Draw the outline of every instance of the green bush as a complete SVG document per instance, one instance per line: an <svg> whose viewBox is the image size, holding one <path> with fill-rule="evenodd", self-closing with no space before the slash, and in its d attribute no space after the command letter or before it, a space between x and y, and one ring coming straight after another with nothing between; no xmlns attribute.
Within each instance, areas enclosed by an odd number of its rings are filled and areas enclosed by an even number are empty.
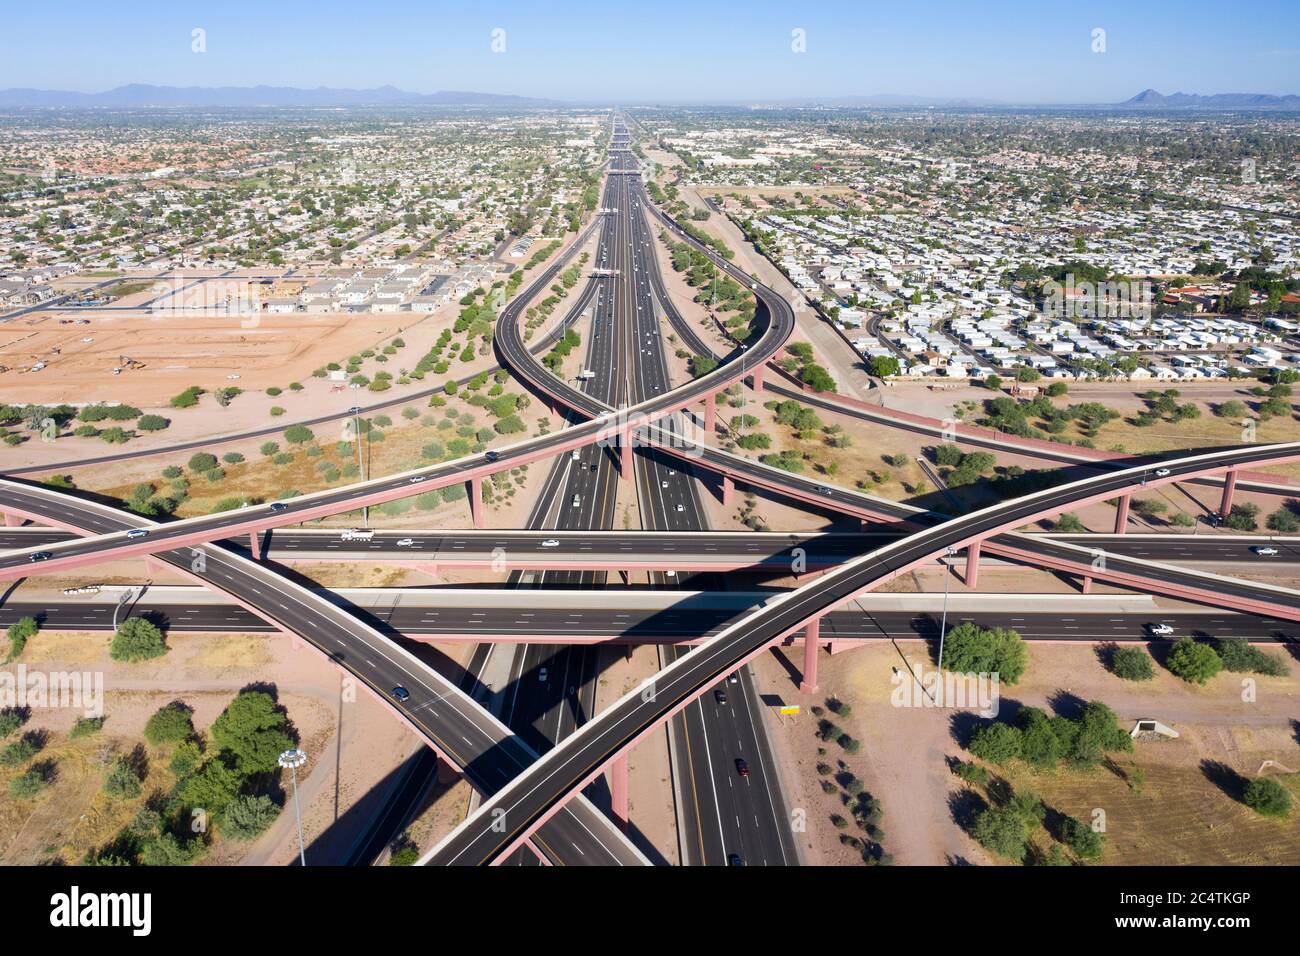
<svg viewBox="0 0 1300 956"><path fill-rule="evenodd" d="M1259 673L1268 676L1286 676L1290 671L1285 661L1274 655L1267 654L1244 639L1226 638L1217 640L1215 647L1224 668L1231 672Z"/></svg>
<svg viewBox="0 0 1300 956"><path fill-rule="evenodd" d="M188 468L192 473L201 473L206 472L217 466L218 462L216 456L212 454L204 452L197 452L189 459Z"/></svg>
<svg viewBox="0 0 1300 956"><path fill-rule="evenodd" d="M159 709L148 720L144 729L144 736L149 743L156 745L179 742L192 736L194 732L190 710L180 702L173 702Z"/></svg>
<svg viewBox="0 0 1300 956"><path fill-rule="evenodd" d="M998 674L1002 684L1014 685L1023 674L1027 661L1027 652L1021 636L1015 630L998 628L987 629L968 621L958 625L948 632L944 644L944 658L940 663L941 667L952 672Z"/></svg>
<svg viewBox="0 0 1300 956"><path fill-rule="evenodd" d="M237 841L245 842L255 839L274 823L280 812L280 808L265 795L240 795L231 802L225 812L221 826L223 834Z"/></svg>
<svg viewBox="0 0 1300 956"><path fill-rule="evenodd" d="M13 660L20 656L23 651L28 640L39 632L39 624L34 617L26 616L8 626L7 635L10 643L9 660Z"/></svg>
<svg viewBox="0 0 1300 956"><path fill-rule="evenodd" d="M1129 646L1115 648L1110 655L1110 669L1112 673L1123 679L1131 681L1145 681L1153 679L1155 674L1153 663L1149 655L1141 648Z"/></svg>
<svg viewBox="0 0 1300 956"><path fill-rule="evenodd" d="M1222 667L1222 662L1214 648L1194 640L1190 637L1183 637L1172 646L1165 663L1172 673L1190 683L1203 684L1219 673Z"/></svg>
<svg viewBox="0 0 1300 956"><path fill-rule="evenodd" d="M156 658L166 653L167 649L162 631L150 621L144 618L135 617L127 619L119 624L110 645L110 657L116 661L136 662Z"/></svg>
<svg viewBox="0 0 1300 956"><path fill-rule="evenodd" d="M142 783L140 773L131 762L124 758L119 758L110 765L104 784L104 791L112 799L132 799L138 797L142 791Z"/></svg>
<svg viewBox="0 0 1300 956"><path fill-rule="evenodd" d="M1292 804L1292 798L1290 792L1274 778L1258 778L1249 782L1244 791L1243 799L1247 806L1263 816L1279 818L1289 815Z"/></svg>

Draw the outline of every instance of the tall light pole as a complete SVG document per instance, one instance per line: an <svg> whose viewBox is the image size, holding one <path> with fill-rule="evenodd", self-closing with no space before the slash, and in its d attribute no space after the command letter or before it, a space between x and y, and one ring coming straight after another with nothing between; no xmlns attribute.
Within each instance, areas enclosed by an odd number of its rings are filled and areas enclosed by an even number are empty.
<svg viewBox="0 0 1300 956"><path fill-rule="evenodd" d="M296 770L305 764L308 756L300 748L282 752L277 759L280 767L291 771L296 823L300 849L300 864L305 868L305 848L296 780Z"/></svg>
<svg viewBox="0 0 1300 956"><path fill-rule="evenodd" d="M941 620L939 652L937 662L941 671L944 642L946 634L946 620L948 609L949 585L949 579L951 575L951 568L940 559L940 563L944 570L944 599ZM946 556L951 557L956 554L956 549L949 546L946 550Z"/></svg>

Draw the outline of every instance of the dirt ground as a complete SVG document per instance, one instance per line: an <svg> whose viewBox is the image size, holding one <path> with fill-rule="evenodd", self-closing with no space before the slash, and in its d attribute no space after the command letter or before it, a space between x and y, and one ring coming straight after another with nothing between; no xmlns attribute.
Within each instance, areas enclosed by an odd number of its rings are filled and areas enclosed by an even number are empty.
<svg viewBox="0 0 1300 956"><path fill-rule="evenodd" d="M141 744L144 723L160 707L178 698L193 708L195 728L205 731L240 689L255 687L274 693L287 712L310 759L298 780L309 863L333 861L353 843L358 821L348 812L391 784L390 776L421 743L368 692L352 689L318 653L280 637L263 635L171 634L169 651L162 659L138 664L120 664L107 657L107 634L41 634L29 643L20 661L31 671L87 671L103 674L105 725L99 734L70 741L67 733L82 710L72 708L34 709L24 730L44 730L49 739L37 760L54 759L57 767L51 787L33 799L17 800L8 794L8 781L26 768L0 768L0 861L9 864L33 864L55 860L77 864L89 849L105 844L133 817L149 793L173 786L166 748L149 747L149 770L143 795L137 800L110 801L101 790L105 767L113 757ZM297 856L297 839L289 806L273 826L251 845L217 839L203 863L287 865ZM411 829L419 842L433 841L460 819L453 807L464 798L462 785L438 791ZM455 673L465 648L419 646L413 651L449 673Z"/></svg>
<svg viewBox="0 0 1300 956"><path fill-rule="evenodd" d="M1020 705L1067 708L1076 700L1101 700L1115 710L1126 729L1138 718L1157 718L1180 732L1178 740L1136 741L1134 754L1118 757L1119 773L1102 768L1034 771L1015 763L1005 775L1014 786L1038 793L1050 807L1090 821L1095 807L1106 811L1105 865L1297 863L1300 859L1300 818L1277 822L1258 817L1218 784L1220 763L1242 778L1254 778L1264 760L1275 760L1290 770L1300 769L1300 745L1293 720L1300 698L1298 678L1256 678L1257 700L1242 701L1241 675L1222 674L1203 688L1190 686L1158 667L1155 681L1131 685L1105 672L1091 647L1033 645L1022 683L1002 690L1001 711L1004 716ZM842 844L829 816L840 810L840 797L822 793L817 763L843 761L883 805L883 845L900 865L996 863L954 820L949 800L964 787L948 769L947 758L970 759L956 738L969 720L953 710L895 707L890 702L894 669L931 665L926 649L918 643L873 645L820 659L820 691L803 696L796 691L802 647L780 649L757 660L754 671L760 690L804 705L804 715L771 723L773 743L796 791L789 795L791 805L809 807L805 850L811 863L853 864L859 856ZM852 716L834 720L862 742L862 752L852 757L814 737L817 720L808 710L833 696L851 704ZM1146 781L1135 789L1120 775L1142 769Z"/></svg>

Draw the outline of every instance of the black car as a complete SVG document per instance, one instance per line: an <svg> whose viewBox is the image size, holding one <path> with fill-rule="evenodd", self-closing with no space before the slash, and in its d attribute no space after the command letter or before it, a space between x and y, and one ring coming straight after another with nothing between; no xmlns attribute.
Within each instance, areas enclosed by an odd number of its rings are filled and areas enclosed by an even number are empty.
<svg viewBox="0 0 1300 956"><path fill-rule="evenodd" d="M399 685L394 687L393 687L390 693L393 698L399 702L404 702L409 699L410 695L406 688Z"/></svg>
<svg viewBox="0 0 1300 956"><path fill-rule="evenodd" d="M282 501L272 502L269 508L270 512L282 512L288 509L288 504Z"/></svg>
<svg viewBox="0 0 1300 956"><path fill-rule="evenodd" d="M727 705L727 696L725 690L722 688L717 688L714 693L716 702L720 705Z"/></svg>
<svg viewBox="0 0 1300 956"><path fill-rule="evenodd" d="M736 758L735 761L736 770L741 777L748 777L750 772L747 762L744 758Z"/></svg>
<svg viewBox="0 0 1300 956"><path fill-rule="evenodd" d="M745 863L743 859L739 854L733 853L727 855L727 866L745 866Z"/></svg>
<svg viewBox="0 0 1300 956"><path fill-rule="evenodd" d="M500 460L500 453L498 452L489 450L484 453L485 462L494 463Z"/></svg>
<svg viewBox="0 0 1300 956"><path fill-rule="evenodd" d="M48 559L52 556L50 551L35 551L29 557L29 561L34 562L43 561Z"/></svg>

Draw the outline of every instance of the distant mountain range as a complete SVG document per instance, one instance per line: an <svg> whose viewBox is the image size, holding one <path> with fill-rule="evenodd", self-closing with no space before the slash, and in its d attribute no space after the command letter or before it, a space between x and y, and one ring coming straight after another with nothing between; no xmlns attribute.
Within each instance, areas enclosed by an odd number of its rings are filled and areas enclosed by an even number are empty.
<svg viewBox="0 0 1300 956"><path fill-rule="evenodd" d="M521 96L463 91L443 91L425 94L405 91L390 85L369 89L319 87L312 89L260 85L249 87L183 87L131 84L98 93L29 89L0 89L0 109L47 108L346 108L409 106L466 106L524 108L588 105ZM1150 88L1120 104L1074 104L1075 108L1154 110L1300 110L1300 96L1234 93L1206 95L1177 93L1167 96ZM935 97L892 94L803 97L749 101L751 109L802 108L929 108L934 109L991 108L1035 105L966 97Z"/></svg>
<svg viewBox="0 0 1300 956"><path fill-rule="evenodd" d="M1176 93L1167 96L1152 89L1147 89L1117 106L1124 108L1157 109L1263 110L1300 110L1300 95L1281 96L1264 94L1228 93L1208 95Z"/></svg>
<svg viewBox="0 0 1300 956"><path fill-rule="evenodd" d="M1300 96L1233 93L1206 95L1179 93L1166 96L1151 88L1121 103L1093 104L1054 104L1089 109L1132 109L1155 110L1196 109L1217 110L1300 110ZM951 98L888 94L861 96L807 97L751 102L753 108L922 108L945 109L1043 106L1048 104L1017 103L976 98Z"/></svg>
<svg viewBox="0 0 1300 956"><path fill-rule="evenodd" d="M520 96L461 91L442 91L428 94L412 93L389 86L361 90L321 87L306 89L267 86L239 87L179 87L132 84L97 93L28 89L0 89L0 108L165 108L188 107L212 108L233 107L325 108L421 105L446 106L534 107L556 105L553 101Z"/></svg>

